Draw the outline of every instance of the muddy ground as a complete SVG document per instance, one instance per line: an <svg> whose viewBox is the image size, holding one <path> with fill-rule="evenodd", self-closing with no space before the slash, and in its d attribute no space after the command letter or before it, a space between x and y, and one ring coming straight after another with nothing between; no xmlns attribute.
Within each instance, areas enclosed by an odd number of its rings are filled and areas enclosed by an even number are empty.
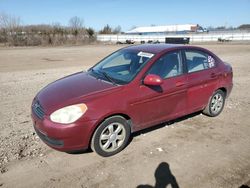
<svg viewBox="0 0 250 188"><path fill-rule="evenodd" d="M117 155L109 158L103 158L92 152L88 152L81 154L69 154L56 151L48 147L38 138L34 132L30 116L30 105L33 98L40 89L52 81L75 72L86 69L108 54L123 46L109 45L100 45L72 47L37 48L0 48L0 177L0 187L106 187L143 187L143 185L153 185L159 183L187 188L200 187L238 187L244 184L250 185L250 70L250 44L211 44L202 46L211 50L233 66L234 74L234 88L226 103L223 113L215 118L207 117L198 113L178 120L158 126L156 128L135 134L127 148Z"/></svg>

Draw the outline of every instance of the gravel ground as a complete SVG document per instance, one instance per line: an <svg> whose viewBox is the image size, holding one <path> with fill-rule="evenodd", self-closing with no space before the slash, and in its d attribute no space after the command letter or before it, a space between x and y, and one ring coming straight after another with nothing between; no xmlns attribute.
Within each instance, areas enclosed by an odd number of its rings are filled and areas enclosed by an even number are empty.
<svg viewBox="0 0 250 188"><path fill-rule="evenodd" d="M87 152L83 154L69 154L55 151L42 143L33 130L30 114L30 105L33 98L40 89L54 80L81 70L85 70L102 58L122 46L108 45L98 45L79 47L33 48L0 48L0 158L0 187L127 187L142 187L146 185L155 185L159 183L177 185L181 187L238 187L244 184L250 186L250 109L250 97L248 93L250 89L250 62L250 44L211 44L202 46L211 50L233 66L234 74L234 87L231 95L228 99L222 114L214 119L198 114L187 116L179 120L156 126L156 128L137 133L127 148L117 155L109 158L102 158L91 152Z"/></svg>

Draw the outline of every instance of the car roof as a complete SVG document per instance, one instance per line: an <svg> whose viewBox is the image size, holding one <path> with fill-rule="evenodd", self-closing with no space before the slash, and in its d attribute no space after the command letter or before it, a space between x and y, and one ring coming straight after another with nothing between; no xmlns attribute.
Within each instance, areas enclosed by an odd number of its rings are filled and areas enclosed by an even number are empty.
<svg viewBox="0 0 250 188"><path fill-rule="evenodd" d="M160 53L163 51L177 48L178 47L184 46L185 45L169 44L142 44L138 45L133 45L125 48L125 49L129 49L139 51L141 51L153 53L155 54Z"/></svg>
<svg viewBox="0 0 250 188"><path fill-rule="evenodd" d="M164 51L175 49L191 49L189 48L204 50L203 48L194 46L187 45L173 44L167 44L161 43L163 44L146 44L134 45L126 47L125 49L129 49L137 51L142 51L156 54L160 53Z"/></svg>

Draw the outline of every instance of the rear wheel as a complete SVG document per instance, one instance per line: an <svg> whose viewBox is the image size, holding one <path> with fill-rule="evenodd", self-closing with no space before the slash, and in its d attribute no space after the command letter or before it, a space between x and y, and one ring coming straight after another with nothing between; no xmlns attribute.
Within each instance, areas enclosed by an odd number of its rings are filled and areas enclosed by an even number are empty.
<svg viewBox="0 0 250 188"><path fill-rule="evenodd" d="M109 118L108 118L100 124L100 125L96 130L92 138L91 143L91 149L101 156L106 157L114 155L119 152L126 147L127 144L130 136L130 126L125 118L124 118L120 116L114 116Z"/></svg>
<svg viewBox="0 0 250 188"><path fill-rule="evenodd" d="M210 99L208 104L204 110L203 109L203 113L211 117L214 117L220 114L222 111L224 107L225 101L225 92L223 92L223 91L219 89L220 90L215 91L211 98Z"/></svg>

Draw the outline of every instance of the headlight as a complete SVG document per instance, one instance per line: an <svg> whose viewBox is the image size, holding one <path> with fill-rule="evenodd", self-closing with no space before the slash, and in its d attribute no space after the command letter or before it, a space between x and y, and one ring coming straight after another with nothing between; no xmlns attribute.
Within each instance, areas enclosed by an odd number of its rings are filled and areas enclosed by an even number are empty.
<svg viewBox="0 0 250 188"><path fill-rule="evenodd" d="M75 104L77 105L73 105L62 108L58 110L57 110L50 115L50 119L54 122L58 123L69 124L74 122L78 119L86 112L87 108L88 107L84 104Z"/></svg>

